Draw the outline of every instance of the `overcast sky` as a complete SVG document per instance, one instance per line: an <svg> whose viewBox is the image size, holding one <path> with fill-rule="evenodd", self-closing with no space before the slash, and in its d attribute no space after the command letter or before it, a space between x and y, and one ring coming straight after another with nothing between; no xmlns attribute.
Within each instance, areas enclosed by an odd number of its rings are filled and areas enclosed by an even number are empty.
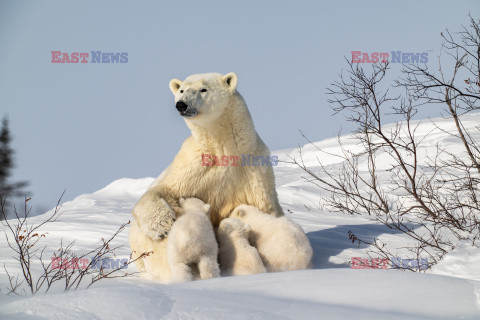
<svg viewBox="0 0 480 320"><path fill-rule="evenodd" d="M351 51L376 52L425 52L430 50L430 61L440 46L440 32L444 29L458 30L460 25L468 23L467 13L480 13L480 1L392 1L390 6L384 1L155 1L8 1L0 0L0 117L8 113L14 138L17 166L13 176L17 180L30 180L34 207L51 208L65 188L67 201L83 193L96 191L116 179L125 177L138 178L158 175L172 160L189 131L174 107L174 99L168 87L170 78L182 79L191 74L208 72L237 73L239 81L238 88L248 104L258 132L271 150L294 147L305 142L298 132L302 130L311 140L319 140L336 135L341 126L345 132L351 128L338 116L333 116L325 94L328 86L346 65L344 57L351 57ZM128 62L112 64L51 64L51 51L74 52L128 52ZM422 116L439 116L440 110L431 108L422 111ZM392 65L392 73L399 72L401 65Z"/></svg>

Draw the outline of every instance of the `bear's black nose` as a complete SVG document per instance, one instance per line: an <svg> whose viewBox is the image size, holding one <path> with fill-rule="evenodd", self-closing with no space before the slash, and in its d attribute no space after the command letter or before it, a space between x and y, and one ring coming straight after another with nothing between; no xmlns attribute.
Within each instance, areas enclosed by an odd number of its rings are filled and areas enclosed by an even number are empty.
<svg viewBox="0 0 480 320"><path fill-rule="evenodd" d="M187 104L182 101L178 101L176 104L176 109L180 112L185 112L188 106Z"/></svg>

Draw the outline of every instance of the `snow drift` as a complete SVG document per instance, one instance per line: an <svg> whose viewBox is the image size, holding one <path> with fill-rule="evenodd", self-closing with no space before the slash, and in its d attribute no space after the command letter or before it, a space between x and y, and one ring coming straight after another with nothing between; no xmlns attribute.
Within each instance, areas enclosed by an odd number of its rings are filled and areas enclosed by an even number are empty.
<svg viewBox="0 0 480 320"><path fill-rule="evenodd" d="M87 290L82 289L65 293L56 291L41 295L20 297L2 295L0 301L0 318L11 319L244 319L331 319L352 317L366 319L401 319L480 318L480 249L465 243L450 253L428 273L418 273L394 270L364 270L350 269L351 257L366 257L366 246L359 248L348 239L348 230L366 239L379 238L399 247L410 240L384 226L371 223L366 217L350 216L328 212L320 206L324 194L318 188L304 180L302 170L292 165L281 161L275 169L279 198L286 213L306 231L314 250L313 270L265 274L237 277L227 277L168 286L135 277L102 281ZM66 242L76 240L75 248L80 252L90 250L101 238L111 234L122 224L131 219L131 209L155 178L120 179L92 194L82 195L63 205L61 220L45 226L49 236L43 241L54 251L62 237ZM455 130L448 120L438 119L434 121L447 132L435 131L429 120L424 120L421 127L426 142L422 143L427 153L437 142L454 150L459 142L446 133ZM6 268L15 274L19 271L3 236L0 248L0 257ZM318 166L316 148L307 144L303 149L303 158L310 167ZM114 240L123 246L117 253L117 258L127 258L129 254L127 229ZM315 144L332 152L339 152L336 139L328 139ZM295 149L272 152L284 161L295 155ZM472 129L480 123L480 114L474 114L463 125ZM0 287L6 287L7 278L2 269L0 276ZM323 164L336 165L337 158L322 158ZM32 223L42 220L43 215L30 218ZM33 269L40 273L40 264ZM132 264L128 271L136 272Z"/></svg>

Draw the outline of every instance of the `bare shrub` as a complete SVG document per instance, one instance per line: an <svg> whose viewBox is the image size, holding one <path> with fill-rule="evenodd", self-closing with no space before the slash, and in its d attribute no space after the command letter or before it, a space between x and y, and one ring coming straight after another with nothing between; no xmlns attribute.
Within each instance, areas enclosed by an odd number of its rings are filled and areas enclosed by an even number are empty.
<svg viewBox="0 0 480 320"><path fill-rule="evenodd" d="M83 284L89 287L100 280L109 278L128 277L134 273L120 272L138 259L142 258L151 253L144 253L135 259L129 258L121 264L106 269L101 262L116 256L115 252L122 246L113 246L113 242L119 233L123 231L130 222L124 223L108 238L102 238L99 244L89 251L78 254L73 241L65 244L62 237L56 250L52 252L52 248L47 248L47 245L41 245L42 239L48 237L48 233L40 230L45 226L56 221L61 214L61 205L59 200L53 213L45 216L42 221L36 224L31 224L29 220L30 209L28 205L29 198L25 198L24 211L21 216L15 207L14 212L15 218L1 221L6 228L5 234L9 248L12 250L14 260L18 262L21 271L17 275L13 275L4 265L4 270L8 278L9 284L7 288L7 293L12 294L26 293L35 294L41 292L48 292L55 284L66 290L77 289ZM5 200L1 200L1 214L6 218L7 212ZM35 273L34 264L38 264L42 267L40 273ZM52 255L47 258L47 254Z"/></svg>
<svg viewBox="0 0 480 320"><path fill-rule="evenodd" d="M473 132L466 129L463 123L469 113L480 111L480 33L479 22L470 17L470 25L453 34L448 31L442 33L443 42L438 62L438 72L426 65L414 64L403 65L401 78L395 81L394 87L405 93L397 95L391 94L385 78L391 66L387 63L371 65L369 69L348 62L348 69L328 90L334 111L343 115L355 125L354 139L362 151L355 151L345 146L345 141L339 136L338 141L342 150L340 154L330 154L317 147L318 151L332 157L340 157L341 167L324 166L320 160L319 169L306 166L300 149L300 157L292 160L309 175L306 179L331 194L326 205L332 210L344 213L368 215L372 220L399 231L410 237L414 244L405 248L418 257L427 257L431 265L436 263L448 252L455 248L460 239L476 244L480 236L480 141L473 136L480 133L480 123ZM420 122L414 120L418 109L427 104L443 105L450 120L455 124L456 132L452 134L434 122L432 132L446 132L457 140L463 151L455 152L437 143L434 153L426 154L424 140L418 132ZM377 239L372 242L363 241L353 234L348 234L351 240L373 246L373 252L387 258L393 258L392 248ZM395 126L384 126L385 117L392 114L401 116L403 120Z"/></svg>

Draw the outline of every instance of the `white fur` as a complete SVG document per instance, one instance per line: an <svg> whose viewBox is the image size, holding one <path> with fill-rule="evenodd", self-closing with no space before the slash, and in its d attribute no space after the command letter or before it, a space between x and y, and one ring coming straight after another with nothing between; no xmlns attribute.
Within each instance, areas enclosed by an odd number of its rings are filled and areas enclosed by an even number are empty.
<svg viewBox="0 0 480 320"><path fill-rule="evenodd" d="M217 232L219 244L219 253L218 255L223 275L246 275L266 272L266 269L256 248L250 245L248 241L250 230L250 226L237 219L231 218L225 218L220 224Z"/></svg>
<svg viewBox="0 0 480 320"><path fill-rule="evenodd" d="M184 199L180 198L180 204L183 210L183 214L173 225L170 232L167 250L167 255L172 274L171 282L184 282L194 280L194 274L191 268L192 263L198 266L201 279L207 279L220 276L220 271L217 261L218 247L212 225L209 219L209 212L210 206L199 199L193 198Z"/></svg>
<svg viewBox="0 0 480 320"><path fill-rule="evenodd" d="M311 261L313 253L310 243L302 228L285 217L276 218L263 212L254 206L246 205L240 205L232 212L231 217L236 218L251 226L250 241L257 249L266 267L269 272L307 269L311 267Z"/></svg>
<svg viewBox="0 0 480 320"><path fill-rule="evenodd" d="M270 156L269 150L257 134L250 114L243 99L236 89L238 80L236 75L232 73L225 75L210 73L190 76L183 81L173 79L169 85L175 96L175 102L182 100L197 111L195 116L184 119L191 132L191 136L186 139L172 163L139 200L134 209L135 220L130 229L130 245L135 257L148 249L154 251L142 262L138 262L137 267L153 278L163 282L168 281L170 273L164 252L169 240L165 239L173 223L175 216L182 213L177 200L182 197L196 197L211 205L211 221L216 226L237 206L243 203L253 205L274 216L282 216L283 212L278 201L272 167L266 166L202 166L201 159L203 154L211 154L219 157L246 154L261 156ZM201 92L202 88L208 91Z"/></svg>

